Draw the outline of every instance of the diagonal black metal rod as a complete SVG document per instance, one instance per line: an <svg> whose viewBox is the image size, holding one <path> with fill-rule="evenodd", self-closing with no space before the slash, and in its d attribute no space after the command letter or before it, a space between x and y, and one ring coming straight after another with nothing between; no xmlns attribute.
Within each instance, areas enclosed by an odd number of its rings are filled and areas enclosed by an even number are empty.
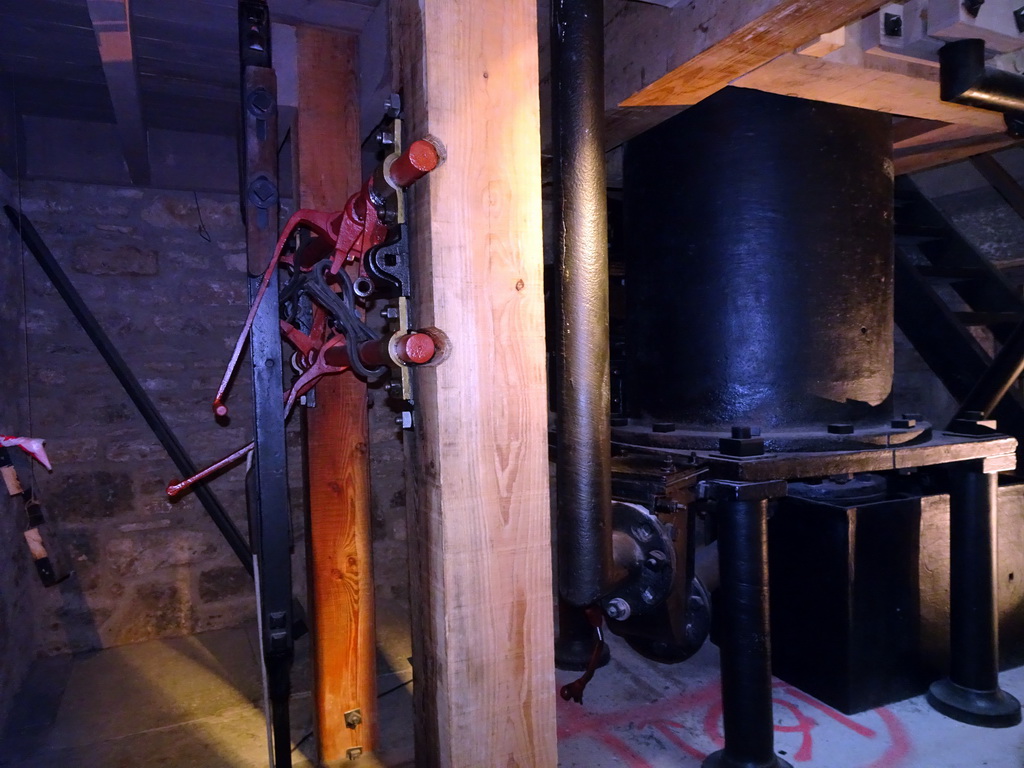
<svg viewBox="0 0 1024 768"><path fill-rule="evenodd" d="M966 418L969 412L977 412L982 414L983 418L989 418L1000 404L1007 393L1024 371L1024 323L1021 323L993 359L991 365L973 387L961 404L954 418ZM1024 435L1014 434L1020 440Z"/></svg>
<svg viewBox="0 0 1024 768"><path fill-rule="evenodd" d="M4 211L41 267L78 321L182 475L188 478L196 473L196 466L90 310L28 218L10 206L4 205ZM252 555L247 542L213 492L207 487L200 485L193 491L248 573L253 574Z"/></svg>

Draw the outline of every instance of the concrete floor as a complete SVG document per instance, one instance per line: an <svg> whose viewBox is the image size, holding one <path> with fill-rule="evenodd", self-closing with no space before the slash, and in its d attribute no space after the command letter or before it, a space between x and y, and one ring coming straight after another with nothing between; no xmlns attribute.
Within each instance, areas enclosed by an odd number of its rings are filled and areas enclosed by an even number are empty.
<svg viewBox="0 0 1024 768"><path fill-rule="evenodd" d="M122 647L84 655L39 661L20 695L0 749L0 767L11 768L264 768L268 763L254 632L248 627ZM717 649L709 644L691 660L671 668L643 660L612 636L613 661L588 686L583 706L558 700L559 766L653 768L699 766L702 757L721 745L721 705L717 681ZM1020 768L1024 765L1024 726L999 730L975 728L944 719L918 698L848 718L782 682L775 683L776 747L795 767L850 768ZM413 767L410 700L407 669L389 672L381 681L380 691L400 686L380 699L383 749L375 756L353 766ZM292 710L295 768L310 767L310 704L304 646L300 643ZM1004 688L1024 699L1024 667L1002 674ZM381 659L387 667L402 666L397 656ZM574 678L575 674L558 672L559 685Z"/></svg>
<svg viewBox="0 0 1024 768"><path fill-rule="evenodd" d="M37 662L18 695L0 747L0 768L266 768L269 762L255 627L247 627L202 633L190 637L153 641L74 656L55 657ZM381 692L395 689L380 698L382 749L377 756L352 763L353 768L411 768L413 764L410 687L400 685L410 679L409 667L391 672L391 660L382 657L381 664L390 671L378 678ZM299 641L293 674L292 721L293 765L297 768L313 767L312 716L309 682L308 641Z"/></svg>

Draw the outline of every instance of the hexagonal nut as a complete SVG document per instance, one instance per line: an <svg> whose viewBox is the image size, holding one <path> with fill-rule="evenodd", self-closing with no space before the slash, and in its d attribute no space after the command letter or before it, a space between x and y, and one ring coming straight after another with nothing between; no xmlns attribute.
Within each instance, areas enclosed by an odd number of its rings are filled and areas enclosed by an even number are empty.
<svg viewBox="0 0 1024 768"><path fill-rule="evenodd" d="M618 621L623 621L629 618L631 611L631 607L627 601L621 598L614 598L609 600L605 607L605 614L610 619Z"/></svg>

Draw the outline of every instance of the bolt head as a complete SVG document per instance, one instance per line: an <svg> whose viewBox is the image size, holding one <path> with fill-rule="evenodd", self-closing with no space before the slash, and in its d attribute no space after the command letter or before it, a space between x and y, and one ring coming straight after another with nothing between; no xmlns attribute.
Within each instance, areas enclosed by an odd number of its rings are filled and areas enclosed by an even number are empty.
<svg viewBox="0 0 1024 768"><path fill-rule="evenodd" d="M855 430L854 425L849 423L835 423L827 425L827 432L831 434L853 434Z"/></svg>
<svg viewBox="0 0 1024 768"><path fill-rule="evenodd" d="M653 550L647 554L645 561L645 567L656 572L663 570L668 564L667 558L664 552L657 550Z"/></svg>
<svg viewBox="0 0 1024 768"><path fill-rule="evenodd" d="M628 602L621 598L614 598L605 605L605 613L608 618L618 621L622 621L628 618L631 612L631 608Z"/></svg>

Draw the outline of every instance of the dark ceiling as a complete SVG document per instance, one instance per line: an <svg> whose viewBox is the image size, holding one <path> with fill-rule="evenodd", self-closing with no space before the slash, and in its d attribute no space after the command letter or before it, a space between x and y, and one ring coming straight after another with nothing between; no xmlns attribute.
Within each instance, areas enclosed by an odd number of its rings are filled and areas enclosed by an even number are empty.
<svg viewBox="0 0 1024 768"><path fill-rule="evenodd" d="M236 131L239 82L237 0L0 0L0 75L6 75L16 114L115 123L119 116L111 97L110 72L100 55L97 33L109 13L128 9L130 50L137 76L135 95L145 128L227 134ZM270 0L271 20L292 23L303 22L360 31L379 0Z"/></svg>

